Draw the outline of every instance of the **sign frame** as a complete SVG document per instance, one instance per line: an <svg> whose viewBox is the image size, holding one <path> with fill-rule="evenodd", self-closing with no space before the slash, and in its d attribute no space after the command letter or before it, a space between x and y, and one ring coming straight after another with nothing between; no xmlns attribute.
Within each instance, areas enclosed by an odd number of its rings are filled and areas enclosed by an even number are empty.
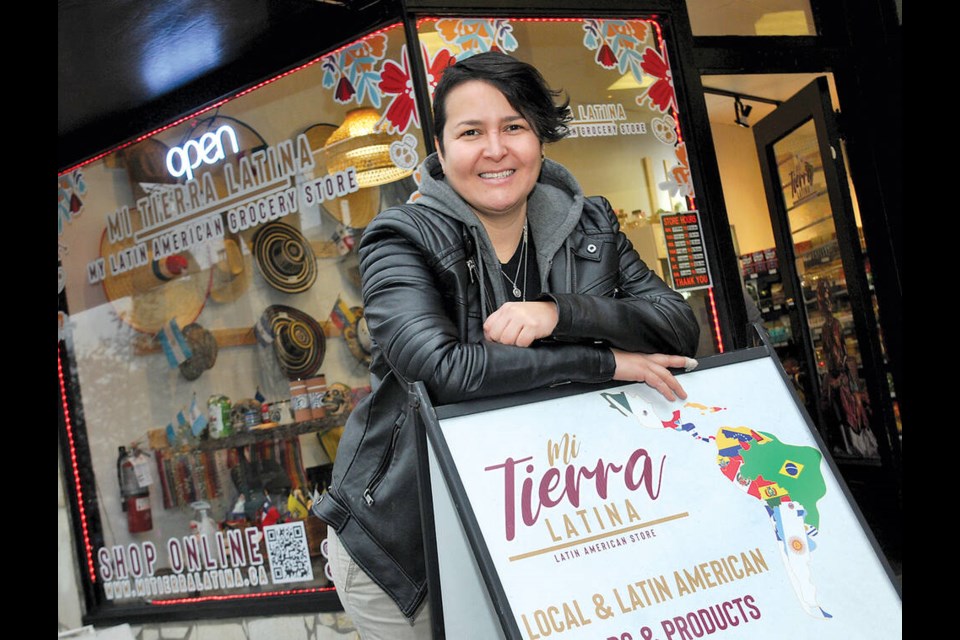
<svg viewBox="0 0 960 640"><path fill-rule="evenodd" d="M440 640L447 637L447 625L445 621L443 587L445 578L441 575L434 501L442 493L438 503L443 509L443 500L451 501L472 559L487 604L477 603L477 618L472 624L491 624L486 618L494 618L501 638L509 640L528 640L518 625L505 589L485 540L476 514L460 476L440 424L443 420L586 393L630 386L619 381L599 385L570 384L504 396L433 407L424 385L418 382L411 385L411 412L417 432L418 460L418 479L428 582L431 621L434 637ZM824 473L831 473L877 559L895 591L897 598L902 600L901 586L820 435L789 383L789 379L768 340L761 333L762 345L699 359L698 371L764 358L771 358L780 376L780 381L788 392L823 458ZM478 593L476 586L468 584L473 578L460 575L456 592ZM456 534L445 528L442 544L448 548Z"/></svg>

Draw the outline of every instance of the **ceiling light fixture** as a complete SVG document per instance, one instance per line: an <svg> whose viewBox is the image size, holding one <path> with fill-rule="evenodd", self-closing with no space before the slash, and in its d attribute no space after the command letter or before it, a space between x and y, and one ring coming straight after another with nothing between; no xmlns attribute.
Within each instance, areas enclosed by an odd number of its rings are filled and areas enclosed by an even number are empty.
<svg viewBox="0 0 960 640"><path fill-rule="evenodd" d="M380 127L380 115L374 108L357 108L348 112L342 125L332 133L325 143L326 165L328 173L334 173L354 166L357 174L357 182L361 188L381 185L402 179L412 174L413 168L407 169L397 166L391 158L389 148L391 143L399 141L399 136L389 134Z"/></svg>
<svg viewBox="0 0 960 640"><path fill-rule="evenodd" d="M777 100L730 90L704 86L702 91L706 94L711 94L729 97L734 99L735 115L735 119L734 124L747 128L751 126L748 119L753 109L753 106L744 104L742 100L748 100L752 102L772 105L777 108L782 102ZM762 119L764 114L760 114Z"/></svg>
<svg viewBox="0 0 960 640"><path fill-rule="evenodd" d="M740 96L735 96L734 102L735 112L735 124L748 129L750 126L748 119L753 107L750 105L744 105Z"/></svg>

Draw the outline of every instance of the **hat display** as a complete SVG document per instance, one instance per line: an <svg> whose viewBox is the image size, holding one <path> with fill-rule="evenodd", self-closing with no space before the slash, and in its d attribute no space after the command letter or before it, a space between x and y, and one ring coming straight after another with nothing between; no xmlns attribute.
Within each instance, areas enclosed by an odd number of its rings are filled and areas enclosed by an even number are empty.
<svg viewBox="0 0 960 640"><path fill-rule="evenodd" d="M256 233L253 240L253 253L260 271L266 281L275 288L285 293L300 293L310 288L316 280L318 271L314 252L311 245L297 229L283 222L275 221L262 226Z"/></svg>
<svg viewBox="0 0 960 640"><path fill-rule="evenodd" d="M264 310L255 328L257 339L264 344L271 344L281 368L290 380L310 377L319 371L325 356L326 338L322 327L312 316L298 309L284 305L271 305Z"/></svg>
<svg viewBox="0 0 960 640"><path fill-rule="evenodd" d="M181 330L189 344L191 356L179 365L179 371L184 378L191 381L197 379L204 371L213 367L216 361L218 353L218 343L212 333L197 323L191 323Z"/></svg>

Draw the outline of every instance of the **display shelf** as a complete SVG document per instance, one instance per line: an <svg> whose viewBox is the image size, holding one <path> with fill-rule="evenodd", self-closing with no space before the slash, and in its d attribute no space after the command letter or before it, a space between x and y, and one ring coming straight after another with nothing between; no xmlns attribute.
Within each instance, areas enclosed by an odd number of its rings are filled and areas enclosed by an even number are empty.
<svg viewBox="0 0 960 640"><path fill-rule="evenodd" d="M203 440L194 448L205 451L241 447L267 440L283 440L310 433L321 433L343 425L345 421L345 416L329 417L297 422L289 424L280 424L270 427L257 427L222 438Z"/></svg>
<svg viewBox="0 0 960 640"><path fill-rule="evenodd" d="M805 251L795 253L795 258L800 259L810 257L823 257L818 254L822 253L828 248L832 249L836 247L837 258L839 255L839 247L837 239L835 237L810 249Z"/></svg>

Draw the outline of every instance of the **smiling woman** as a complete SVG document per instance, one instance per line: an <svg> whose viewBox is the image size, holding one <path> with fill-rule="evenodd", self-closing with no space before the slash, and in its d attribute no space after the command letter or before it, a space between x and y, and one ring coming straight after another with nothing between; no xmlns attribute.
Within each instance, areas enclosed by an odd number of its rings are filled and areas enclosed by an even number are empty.
<svg viewBox="0 0 960 640"><path fill-rule="evenodd" d="M474 211L488 229L502 231L494 241L502 262L507 262L515 247L525 222L527 196L533 189L541 170L543 146L533 128L496 87L486 82L475 80L459 85L446 97L445 110L449 121L442 131L442 144L438 141L438 158L448 183Z"/></svg>
<svg viewBox="0 0 960 640"><path fill-rule="evenodd" d="M430 638L424 554L416 494L416 459L412 427L404 425L406 381L423 381L435 404L442 404L527 390L565 382L599 383L614 380L646 382L671 402L687 396L669 368L693 368L700 327L686 301L646 266L620 228L607 199L585 197L575 178L562 165L544 158L543 145L565 137L569 115L535 67L500 52L473 54L444 70L434 94L438 152L423 161L417 201L382 211L365 230L359 250L365 318L372 338L373 393L360 402L350 417L339 446L331 485L313 513L329 524L330 564L342 603L363 637Z"/></svg>

